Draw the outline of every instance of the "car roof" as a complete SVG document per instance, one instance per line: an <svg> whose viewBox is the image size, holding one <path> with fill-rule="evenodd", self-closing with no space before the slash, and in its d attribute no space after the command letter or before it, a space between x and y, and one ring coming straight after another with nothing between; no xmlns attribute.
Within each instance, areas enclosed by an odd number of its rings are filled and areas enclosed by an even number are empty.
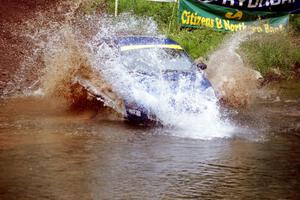
<svg viewBox="0 0 300 200"><path fill-rule="evenodd" d="M128 36L126 37L119 37L114 41L116 42L118 46L123 47L121 46L138 45L179 45L173 40L168 38L162 37L144 36Z"/></svg>
<svg viewBox="0 0 300 200"><path fill-rule="evenodd" d="M164 48L182 50L184 49L177 43L173 40L168 38L162 37L142 36L128 36L126 37L120 37L116 38L114 42L115 42L118 47L120 48L121 52L125 51L141 49L158 48Z"/></svg>

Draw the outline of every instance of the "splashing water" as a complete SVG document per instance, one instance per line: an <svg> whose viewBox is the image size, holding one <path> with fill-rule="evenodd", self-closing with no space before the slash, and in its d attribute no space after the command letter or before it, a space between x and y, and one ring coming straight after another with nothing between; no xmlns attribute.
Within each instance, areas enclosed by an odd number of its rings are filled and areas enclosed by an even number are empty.
<svg viewBox="0 0 300 200"><path fill-rule="evenodd" d="M204 139L208 139L216 137L229 137L234 128L228 122L222 120L218 105L218 100L211 89L202 92L194 88L190 88L190 77L179 77L177 91L172 90L168 82L163 78L162 59L161 53L156 48L146 54L151 57L151 66L159 66L156 78L147 80L152 89L159 92L152 92L142 84L138 74L130 73L124 65L124 60L119 54L117 49L113 48L108 41L120 36L129 35L145 35L158 36L156 23L150 18L146 19L138 19L127 14L123 14L117 19L113 19L109 16L89 16L70 22L59 23L49 21L44 28L39 25L36 31L24 34L35 44L30 59L25 60L25 66L33 66L39 80L31 80L31 86L23 90L28 94L37 94L54 97L59 97L73 103L79 96L88 97L82 90L73 88L78 78L85 80L94 88L107 96L104 103L124 116L124 100L131 99L151 111L164 126L165 133L180 137L186 137ZM196 80L201 83L202 77L201 72L197 72ZM41 21L47 21L44 17ZM31 22L27 23L32 26Z"/></svg>
<svg viewBox="0 0 300 200"><path fill-rule="evenodd" d="M251 103L257 95L258 89L258 80L262 77L259 72L247 67L240 55L237 53L240 43L244 41L253 33L248 31L246 32L238 32L234 34L224 43L222 47L210 55L209 59L208 64L207 74L214 87L218 92L221 98L228 104L235 107L245 106Z"/></svg>
<svg viewBox="0 0 300 200"><path fill-rule="evenodd" d="M157 66L158 70L155 77L148 77L146 83L142 81L138 73L131 73L124 65L124 58L118 55L116 51L103 41L103 32L99 31L93 38L89 44L90 49L93 53L89 54L93 57L89 60L93 61L93 66L103 73L106 79L112 86L117 95L127 98L129 97L155 115L169 133L181 137L188 137L204 139L208 139L216 137L228 137L234 128L227 122L221 120L220 112L217 104L218 100L215 96L214 92L211 88L202 92L198 89L194 87L190 87L191 83L190 77L181 76L178 81L179 85L175 91L171 88L170 83L163 78L163 68L167 55L164 56L162 51L158 49L151 49L145 52L141 52L138 56L133 58L137 62L141 62L143 67L146 67L144 58L148 58L146 62L149 67L149 71L153 70L151 67ZM202 82L202 77L201 72L197 72L196 77L197 82ZM155 28L150 35L157 35ZM117 33L114 30L109 33Z"/></svg>

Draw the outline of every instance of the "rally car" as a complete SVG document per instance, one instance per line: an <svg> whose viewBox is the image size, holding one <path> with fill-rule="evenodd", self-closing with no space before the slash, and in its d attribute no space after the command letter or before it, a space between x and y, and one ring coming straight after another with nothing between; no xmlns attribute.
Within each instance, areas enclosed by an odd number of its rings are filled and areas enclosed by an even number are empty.
<svg viewBox="0 0 300 200"><path fill-rule="evenodd" d="M124 65L131 70L137 72L141 75L140 82L142 82L149 93L159 93L155 87L151 86L152 82L148 80L155 78L158 74L175 90L179 80L182 76L187 78L191 81L191 85L195 82L197 70L204 70L207 66L202 63L195 64L179 44L169 38L132 36L133 37L127 37L117 38L115 41L121 53L122 58ZM126 119L131 122L140 123L146 123L150 121L157 121L156 116L147 108L143 105L141 105L133 99L124 98L126 111ZM211 83L201 72L202 78L201 82L198 86L199 91L204 90L211 87ZM155 48L155 53L160 55L159 67L156 63L151 62L151 59L157 59L152 57L153 51Z"/></svg>
<svg viewBox="0 0 300 200"><path fill-rule="evenodd" d="M169 85L171 89L175 91L178 86L180 80L183 76L190 81L190 86L195 88L196 76L200 74L201 78L200 84L196 85L199 92L212 87L210 82L201 71L205 69L206 65L202 63L195 64L180 45L171 39L162 37L136 36L131 36L127 37L118 37L108 43L118 49L122 64L127 69L129 74L134 73L138 83L139 83L148 94L158 94L164 91L157 91L161 88L153 86L156 79L163 79L165 83ZM123 100L124 114L125 119L131 122L139 124L145 124L159 120L155 114L138 99L130 94L127 94L122 97ZM85 82L80 81L81 86L82 85L99 99L111 103L110 107L117 107L110 98L109 96L104 93L98 92ZM159 58L159 62L154 62L152 61ZM153 58L153 52L155 52L155 56ZM188 84L187 90L190 89Z"/></svg>

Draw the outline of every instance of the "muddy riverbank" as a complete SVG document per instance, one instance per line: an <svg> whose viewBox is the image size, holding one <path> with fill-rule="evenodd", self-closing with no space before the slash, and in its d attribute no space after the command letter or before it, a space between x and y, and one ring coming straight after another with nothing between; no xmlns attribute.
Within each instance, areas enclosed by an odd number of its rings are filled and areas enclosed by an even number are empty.
<svg viewBox="0 0 300 200"><path fill-rule="evenodd" d="M38 12L43 12L57 6L57 1L47 0L41 0L37 1L33 0L25 1L9 0L5 0L0 2L0 25L1 29L0 34L0 64L1 68L0 75L0 93L2 94L5 88L10 84L14 84L15 79L19 76L16 74L21 67L23 61L28 54L30 54L30 50L33 46L21 33L23 32L24 24L27 20L34 19L38 14Z"/></svg>
<svg viewBox="0 0 300 200"><path fill-rule="evenodd" d="M12 0L5 0L0 2L0 67L0 95L18 93L23 93L25 88L33 84L37 79L41 70L44 66L44 62L42 53L39 53L37 48L38 42L33 38L37 35L42 33L47 28L53 24L63 24L67 21L71 20L74 14L83 1L77 1L41 0L30 0L26 1Z"/></svg>

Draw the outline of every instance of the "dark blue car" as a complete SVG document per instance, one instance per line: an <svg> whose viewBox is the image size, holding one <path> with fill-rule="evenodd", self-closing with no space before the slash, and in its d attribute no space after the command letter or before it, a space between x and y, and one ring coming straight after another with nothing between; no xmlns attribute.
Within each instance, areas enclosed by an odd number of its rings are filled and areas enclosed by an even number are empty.
<svg viewBox="0 0 300 200"><path fill-rule="evenodd" d="M162 93L157 87L153 86L153 80L158 79L162 79L167 83L169 88L175 92L178 88L179 80L183 77L189 81L186 90L193 89L196 87L199 92L211 87L210 83L200 71L207 67L203 64L194 64L192 60L178 43L168 38L136 36L127 37L117 38L114 42L119 50L123 65L128 69L129 73L133 73L142 87L150 94ZM126 112L126 119L131 122L144 124L150 122L157 121L155 114L151 110L134 98L129 95L123 98ZM202 76L201 81L196 84L196 78L197 74ZM170 100L170 104L172 104L172 97ZM156 61L158 56L160 61Z"/></svg>

